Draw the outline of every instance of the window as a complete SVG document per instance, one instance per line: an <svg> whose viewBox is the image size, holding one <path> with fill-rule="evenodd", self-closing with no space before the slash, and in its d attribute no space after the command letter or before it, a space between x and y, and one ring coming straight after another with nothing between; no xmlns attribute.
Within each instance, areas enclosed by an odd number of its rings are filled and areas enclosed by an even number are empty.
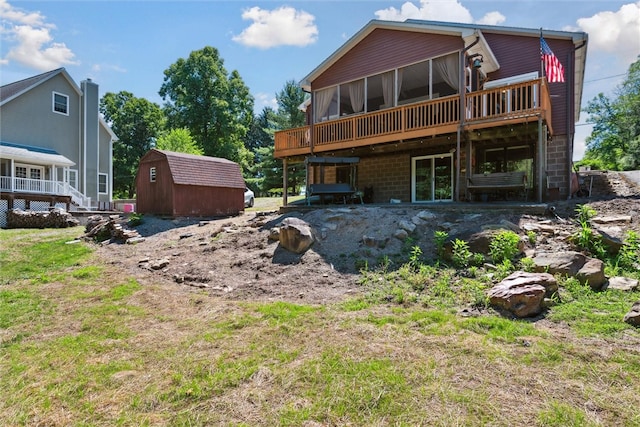
<svg viewBox="0 0 640 427"><path fill-rule="evenodd" d="M150 173L150 182L156 182L156 167L151 167L149 171Z"/></svg>
<svg viewBox="0 0 640 427"><path fill-rule="evenodd" d="M18 178L27 178L27 167L21 166L16 166L15 169L15 177Z"/></svg>
<svg viewBox="0 0 640 427"><path fill-rule="evenodd" d="M108 186L107 181L108 175L103 173L99 173L98 176L98 191L100 194L104 194L108 193Z"/></svg>
<svg viewBox="0 0 640 427"><path fill-rule="evenodd" d="M68 182L71 187L77 190L78 188L78 171L73 169L70 169L67 171L68 175Z"/></svg>
<svg viewBox="0 0 640 427"><path fill-rule="evenodd" d="M69 97L65 95L55 92L53 92L53 111L61 114L68 115Z"/></svg>

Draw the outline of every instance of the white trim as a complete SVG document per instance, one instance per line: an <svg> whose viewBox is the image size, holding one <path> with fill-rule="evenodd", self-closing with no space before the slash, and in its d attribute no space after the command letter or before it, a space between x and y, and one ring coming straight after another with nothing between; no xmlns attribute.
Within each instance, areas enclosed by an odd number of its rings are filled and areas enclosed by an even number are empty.
<svg viewBox="0 0 640 427"><path fill-rule="evenodd" d="M36 151L32 151L27 148L7 146L5 145L0 145L0 158L6 159L10 159L31 164L51 165L63 167L75 166L75 163L69 159L57 153L44 153Z"/></svg>
<svg viewBox="0 0 640 427"><path fill-rule="evenodd" d="M65 116L69 116L70 104L70 97L67 95L59 92L53 91L52 92L52 111L57 114L60 114ZM56 95L65 98L66 102L66 111L64 112L56 110Z"/></svg>
<svg viewBox="0 0 640 427"><path fill-rule="evenodd" d="M108 194L109 192L108 177L110 176L106 173L98 173L97 186L98 184L98 194ZM101 191L100 187L101 185L101 177L104 177L104 181L105 191Z"/></svg>
<svg viewBox="0 0 640 427"><path fill-rule="evenodd" d="M487 89L519 83L538 79L539 71L534 71L532 72L526 73L504 78L490 81L484 83L483 88Z"/></svg>
<svg viewBox="0 0 640 427"><path fill-rule="evenodd" d="M454 166L453 153L449 152L439 154L411 157L411 202L414 203L449 202L454 200ZM435 194L436 190L435 185L435 158L444 158L446 157L450 158L451 168L450 179L451 197L448 199L436 199ZM426 159L431 159L431 200L416 200L416 161Z"/></svg>
<svg viewBox="0 0 640 427"><path fill-rule="evenodd" d="M76 190L77 190L78 184L78 173L77 169L70 169L70 168L65 170L66 173L65 182L69 183L70 186Z"/></svg>

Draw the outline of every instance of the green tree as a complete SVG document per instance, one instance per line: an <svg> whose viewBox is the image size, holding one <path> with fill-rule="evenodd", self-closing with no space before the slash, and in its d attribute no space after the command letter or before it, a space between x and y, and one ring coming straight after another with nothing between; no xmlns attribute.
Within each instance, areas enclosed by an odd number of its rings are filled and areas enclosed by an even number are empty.
<svg viewBox="0 0 640 427"><path fill-rule="evenodd" d="M278 106L277 115L277 123L279 129L283 129L299 127L305 125L306 113L299 107L304 103L308 96L294 80L288 80L285 84L282 90L276 96Z"/></svg>
<svg viewBox="0 0 640 427"><path fill-rule="evenodd" d="M282 90L276 96L278 107L276 115L276 126L278 130L300 127L306 125L306 113L299 107L304 103L308 96L294 80L288 80ZM288 166L288 180L287 185L289 189L296 190L304 183L306 172L305 166L301 163L295 163ZM281 163L279 168L280 178L280 183L279 187L282 186L282 165Z"/></svg>
<svg viewBox="0 0 640 427"><path fill-rule="evenodd" d="M192 137L188 129L181 128L179 129L173 129L168 132L164 133L157 139L156 145L156 149L200 155L204 155L203 150L198 147Z"/></svg>
<svg viewBox="0 0 640 427"><path fill-rule="evenodd" d="M598 164L605 168L615 170L628 170L640 168L640 57L630 65L627 77L624 81L616 90L616 98L611 99L601 93L589 102L585 111L589 114L588 122L594 124L592 133L587 139L587 149L583 163L593 163Z"/></svg>
<svg viewBox="0 0 640 427"><path fill-rule="evenodd" d="M165 119L161 107L143 98L137 98L130 92L122 91L118 93L106 93L100 101L100 112L120 140L113 145L113 168L114 196L132 198L135 194L135 177L140 159L153 145L156 139L163 129L165 124Z"/></svg>
<svg viewBox="0 0 640 427"><path fill-rule="evenodd" d="M218 50L212 47L206 47L200 50L191 52L187 59L181 58L164 71L164 80L159 93L165 102L165 109L171 128L187 128L198 145L206 155L230 159L246 166L252 155L244 148L243 141L253 118L253 98L237 71L229 73L225 70L223 60L219 55Z"/></svg>

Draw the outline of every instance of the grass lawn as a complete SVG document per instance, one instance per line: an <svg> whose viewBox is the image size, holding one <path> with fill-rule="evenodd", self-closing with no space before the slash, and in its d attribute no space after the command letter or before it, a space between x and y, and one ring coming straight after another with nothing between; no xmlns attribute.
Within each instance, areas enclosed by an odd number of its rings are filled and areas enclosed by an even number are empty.
<svg viewBox="0 0 640 427"><path fill-rule="evenodd" d="M225 301L201 292L187 292L164 286L138 283L133 277L116 276L93 257L89 244L66 244L78 235L78 229L54 230L0 230L0 426L96 426L318 426L331 425L372 426L479 426L640 426L640 332L620 320L640 293L597 292L573 282L563 282L563 302L552 308L545 319L536 322L507 319L493 314L465 317L458 314L459 307L477 300L490 283L481 276L461 278L454 270L427 266L410 274L406 271L363 273L361 283L369 296L332 305L316 306L279 302Z"/></svg>

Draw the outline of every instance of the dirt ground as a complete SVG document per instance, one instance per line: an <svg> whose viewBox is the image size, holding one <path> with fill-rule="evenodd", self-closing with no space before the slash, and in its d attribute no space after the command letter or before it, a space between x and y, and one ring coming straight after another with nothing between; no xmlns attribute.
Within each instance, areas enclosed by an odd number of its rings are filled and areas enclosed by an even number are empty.
<svg viewBox="0 0 640 427"><path fill-rule="evenodd" d="M434 230L444 230L451 236L462 235L484 227L516 225L520 235L525 236L528 228L546 226L546 233L539 233L535 251L554 251L572 248L566 237L577 229L573 219L577 204L590 204L600 216L630 216L632 221L619 224L624 230L633 229L640 234L640 187L625 181L617 187L616 194L557 202L552 205L555 209L536 213L506 210L470 209L467 203L463 212L457 211L452 203L447 207L400 205L375 206L371 205L334 205L308 211L282 214L272 210L246 212L238 216L220 219L175 218L171 220L146 215L142 224L134 228L144 237L144 241L134 244L102 243L96 252L115 273L136 277L141 284L152 283L181 288L186 291L204 291L223 298L242 300L280 300L320 304L339 301L359 293L359 269L365 265L372 267L384 259L389 260L393 269L407 260L408 248L419 245L426 260L436 258L433 237ZM301 256L288 252L269 236L285 217L299 217L311 225L317 242ZM416 226L407 240L394 236L403 224L411 223Z"/></svg>

